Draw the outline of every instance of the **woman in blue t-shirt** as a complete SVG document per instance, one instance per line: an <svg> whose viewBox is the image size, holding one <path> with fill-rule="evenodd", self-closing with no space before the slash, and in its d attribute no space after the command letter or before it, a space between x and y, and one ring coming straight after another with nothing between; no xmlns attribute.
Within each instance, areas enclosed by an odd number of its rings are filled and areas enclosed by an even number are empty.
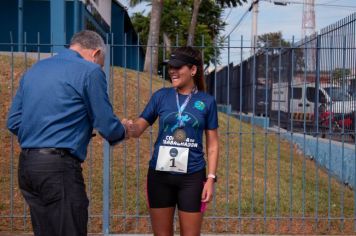
<svg viewBox="0 0 356 236"><path fill-rule="evenodd" d="M173 87L160 89L154 93L140 116L135 122L124 120L130 124L130 132L133 137L138 137L159 118L159 132L154 147L154 151L148 167L147 182L148 203L154 235L173 235L173 223L175 207L177 206L179 218L181 234L186 235L200 235L203 212L205 208L205 204L212 200L218 159L218 120L216 103L213 97L204 92L203 64L200 52L190 47L182 47L175 50L167 62L169 74ZM208 175L206 175L206 163L203 150L203 131L206 135L206 145L208 168Z"/></svg>

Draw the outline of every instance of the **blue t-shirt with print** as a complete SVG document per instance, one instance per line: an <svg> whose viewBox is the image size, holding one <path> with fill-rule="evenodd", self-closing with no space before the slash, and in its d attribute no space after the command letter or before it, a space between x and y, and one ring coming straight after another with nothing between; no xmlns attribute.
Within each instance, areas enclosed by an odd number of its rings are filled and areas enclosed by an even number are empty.
<svg viewBox="0 0 356 236"><path fill-rule="evenodd" d="M201 170L205 168L206 164L204 157L203 146L203 136L204 130L212 130L218 128L218 119L216 101L212 96L204 92L199 91L193 94L188 104L182 114L182 119L184 123L184 129L187 135L185 142L177 142L172 138L175 130L179 127L178 120L178 111L176 99L176 90L173 88L162 88L154 93L145 108L140 117L146 120L151 126L159 116L159 131L157 139L154 146L154 151L149 164L150 168L155 169L157 161L159 149L160 146L172 146L189 148L188 164L187 173L193 173ZM178 94L180 105L181 106L189 95Z"/></svg>

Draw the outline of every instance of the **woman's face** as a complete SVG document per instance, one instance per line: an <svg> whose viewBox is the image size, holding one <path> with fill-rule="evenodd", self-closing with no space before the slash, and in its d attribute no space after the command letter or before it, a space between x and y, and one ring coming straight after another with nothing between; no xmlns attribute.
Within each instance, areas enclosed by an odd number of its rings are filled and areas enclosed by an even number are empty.
<svg viewBox="0 0 356 236"><path fill-rule="evenodd" d="M197 68L196 66L192 66L192 68L190 68L186 65L183 66L178 68L170 66L168 71L172 82L173 87L177 88L192 87L194 86L194 82L193 77L196 73Z"/></svg>

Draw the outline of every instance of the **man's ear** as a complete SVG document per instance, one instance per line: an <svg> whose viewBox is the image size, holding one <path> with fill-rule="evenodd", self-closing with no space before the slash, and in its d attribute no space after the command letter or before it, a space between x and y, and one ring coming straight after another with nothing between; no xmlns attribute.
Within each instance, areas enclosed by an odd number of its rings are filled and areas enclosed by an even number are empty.
<svg viewBox="0 0 356 236"><path fill-rule="evenodd" d="M93 49L92 56L94 59L95 57L100 55L101 54L101 50L99 49L95 49L94 51Z"/></svg>

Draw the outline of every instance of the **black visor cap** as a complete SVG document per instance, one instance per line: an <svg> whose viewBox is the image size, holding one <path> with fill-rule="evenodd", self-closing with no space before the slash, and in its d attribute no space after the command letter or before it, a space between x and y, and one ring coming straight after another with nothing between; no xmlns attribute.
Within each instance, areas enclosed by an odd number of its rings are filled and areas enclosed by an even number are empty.
<svg viewBox="0 0 356 236"><path fill-rule="evenodd" d="M173 53L168 61L163 62L163 64L167 64L170 66L178 68L188 64L190 64L198 66L199 64L199 62L194 58L186 55L175 53Z"/></svg>

